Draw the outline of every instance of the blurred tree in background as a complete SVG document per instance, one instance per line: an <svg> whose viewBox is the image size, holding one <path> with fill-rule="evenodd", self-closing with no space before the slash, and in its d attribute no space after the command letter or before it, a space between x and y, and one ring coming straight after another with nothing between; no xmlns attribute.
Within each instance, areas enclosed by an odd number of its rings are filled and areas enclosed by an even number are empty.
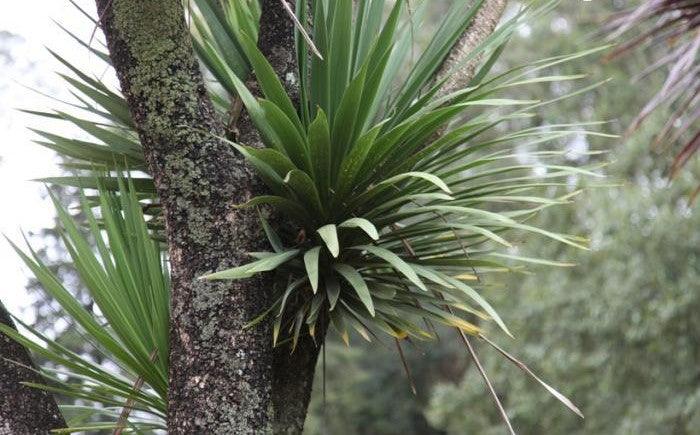
<svg viewBox="0 0 700 435"><path fill-rule="evenodd" d="M504 313L517 339L507 344L522 360L579 404L587 419L583 423L572 414L566 414L533 382L485 346L479 349L487 370L504 401L518 434L568 434L693 433L700 424L700 321L696 314L700 307L700 215L687 205L687 195L697 184L697 161L670 186L665 176L674 155L650 153L649 146L670 112L661 110L646 119L638 132L630 138L613 140L582 135L559 143L570 150L572 159L596 159L615 162L607 168L608 181L618 187L599 189L588 186L575 206L543 214L537 224L556 232L565 228L591 239L591 252L576 252L539 239L518 248L521 255L574 261L577 267L546 271L500 283ZM308 434L502 434L503 426L476 371L470 368L465 349L446 330L440 343L424 350L416 346L405 351L419 394L414 398L397 353L391 345L353 343L350 352L327 352L325 422L321 369L307 428ZM622 135L633 118L665 80L662 71L635 84L629 79L664 53L664 46L653 51L636 52L617 62L572 62L561 67L560 74L588 73L592 84L610 77L611 81L578 98L560 101L554 110L543 108L536 122L553 124L607 120L606 132ZM612 13L627 8L636 2L576 2L563 2L551 15L520 29L496 69L505 69L536 59L572 52L601 43L600 26ZM522 98L552 98L572 90L543 83L537 94L515 96ZM613 149L610 154L596 157L581 156L581 151ZM584 188L577 179L570 179L571 189Z"/></svg>
<svg viewBox="0 0 700 435"><path fill-rule="evenodd" d="M350 435L391 434L423 434L427 435L443 433L430 425L424 415L424 410L428 404L433 385L448 383L461 378L470 362L466 356L464 347L454 331L443 328L440 332L441 341L415 346L404 345L404 352L416 386L417 396L413 396L397 351L393 342L385 340L383 344L376 342L369 344L356 340L348 350L342 342L330 344L327 355L325 419L323 397L323 371L320 366L315 381L314 398L312 402L305 432L311 434L346 434ZM488 397L484 396L486 401L492 405Z"/></svg>
<svg viewBox="0 0 700 435"><path fill-rule="evenodd" d="M579 403L587 418L583 424L574 418L553 412L549 399L541 395L535 386L492 355L485 355L485 364L497 384L507 391L506 404L520 433L650 434L655 433L693 434L700 423L700 369L697 364L700 354L700 273L700 215L687 209L684 186L674 183L669 189L663 179L645 175L654 169L644 140L653 136L647 133L622 153L610 172L637 174L621 188L586 192L586 199L568 214L550 214L542 219L553 228L574 224L591 236L592 251L587 253L563 252L548 244L528 247L527 252L564 257L575 260L577 267L538 274L513 285L518 294L509 316L517 339L518 354L538 368L545 378L554 380ZM430 422L450 433L501 433L498 416L490 411L475 373L470 371L458 385L443 385L435 389L427 414Z"/></svg>
<svg viewBox="0 0 700 435"><path fill-rule="evenodd" d="M586 189L577 205L543 214L537 224L552 231L569 231L591 237L591 252L578 252L534 237L518 248L521 255L574 261L577 267L544 272L494 284L494 294L504 295L497 303L517 339L507 346L547 380L576 402L587 416L584 422L564 412L546 393L485 346L479 348L481 358L504 401L519 434L563 434L696 433L700 423L700 318L700 212L687 205L687 193L697 186L698 158L670 186L665 177L674 155L649 153L649 145L668 117L671 109L656 111L629 140L613 140L580 135L558 144L571 150L571 159L614 160L606 171L617 188ZM325 372L319 367L306 434L502 434L503 426L460 341L448 330L441 332L442 341L426 346L405 346L405 354L418 391L414 398L393 342L366 344L356 339L348 350L338 341L328 347ZM589 72L591 84L612 77L612 81L581 96L542 110L533 122L551 124L607 120L606 131L622 135L630 122L665 81L663 72L633 84L629 79L665 53L665 45L652 50L633 53L618 61L592 63L590 58L560 66L560 75ZM638 2L564 1L551 15L520 29L495 71L545 57L574 52L601 42L600 25L611 14ZM49 302L39 299L36 305L38 329L58 335L67 328L58 321ZM512 95L521 98L550 98L572 91L561 84L528 86L528 95ZM74 272L50 248L52 241L42 257L55 260L56 271L67 281ZM63 343L83 353L90 351L78 334L65 334ZM580 154L588 150L606 150L612 148L612 155L589 157ZM434 14L440 14L442 0L430 0L436 3ZM42 236L55 241L55 233L48 229ZM586 187L571 179L571 190Z"/></svg>

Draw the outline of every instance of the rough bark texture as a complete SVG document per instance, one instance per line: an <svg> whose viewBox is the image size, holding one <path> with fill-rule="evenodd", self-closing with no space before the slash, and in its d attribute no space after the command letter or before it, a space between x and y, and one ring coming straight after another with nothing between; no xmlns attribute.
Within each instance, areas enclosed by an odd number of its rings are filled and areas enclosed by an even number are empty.
<svg viewBox="0 0 700 435"><path fill-rule="evenodd" d="M168 428L170 433L300 433L303 427L319 348L306 336L291 356L287 347L272 351L269 324L263 323L254 329L243 329L244 324L269 305L270 284L268 276L232 282L211 282L196 280L204 273L234 266L248 260L247 252L261 249L264 241L257 218L251 213L235 209L233 205L245 202L258 191L258 181L234 150L213 135L224 135L223 123L217 117L208 98L192 48L180 0L96 0L113 63L131 110L164 209L172 273L172 305ZM259 45L293 95L297 80L294 76L294 51L292 25L277 0L262 0L262 14ZM475 20L443 67L445 71L493 30L503 10L505 0L487 0ZM239 141L252 145L259 141L248 119L243 115L238 125ZM452 80L447 86L461 86L473 76L474 65ZM317 339L321 341L326 328L324 324L317 332Z"/></svg>
<svg viewBox="0 0 700 435"><path fill-rule="evenodd" d="M275 348L273 370L273 404L275 411L273 428L275 434L298 434L302 433L310 399L313 384L315 369L319 354L320 346L326 334L328 321L319 321L316 332L316 342L307 334L302 334L293 354L288 347ZM294 312L291 308L289 312Z"/></svg>
<svg viewBox="0 0 700 435"><path fill-rule="evenodd" d="M212 136L224 134L223 124L216 116L205 90L179 0L96 0L114 66L132 113L164 209L172 273L172 302L168 428L170 433L300 433L303 427L318 350L311 340L304 340L291 358L288 350L272 351L270 325L264 322L254 329L243 329L243 325L269 306L270 285L269 276L241 281L208 282L196 279L207 272L228 268L249 260L245 253L264 249L264 239L256 215L232 207L251 198L260 188L258 180L231 147ZM259 46L292 93L295 89L293 28L277 0L263 0ZM239 141L253 145L259 140L248 118L244 115L237 125Z"/></svg>
<svg viewBox="0 0 700 435"><path fill-rule="evenodd" d="M25 348L0 332L0 435L48 434L51 429L65 428L67 426L52 395L42 390L21 385L23 381L38 383L45 382L39 374L29 368L34 366L30 356ZM2 304L0 302L0 322L14 328L12 320Z"/></svg>
<svg viewBox="0 0 700 435"><path fill-rule="evenodd" d="M507 0L485 0L472 21L453 48L443 63L437 75L437 81L447 76L462 63L466 56L482 43L494 30L499 22L507 4ZM461 66L446 82L438 94L445 95L467 87L476 72L477 67L481 61L480 55Z"/></svg>
<svg viewBox="0 0 700 435"><path fill-rule="evenodd" d="M271 333L268 323L246 330L242 326L269 305L269 277L260 277L238 281L203 281L196 279L207 272L228 268L249 260L245 253L261 249L264 238L260 233L259 221L253 212L237 210L233 206L252 198L257 180L234 149L213 135L223 135L223 127L208 98L192 47L180 0L96 0L114 65L141 139L146 157L164 208L172 277L168 433L213 433L240 434L269 432L271 428Z"/></svg>
<svg viewBox="0 0 700 435"><path fill-rule="evenodd" d="M272 400L274 412L273 429L274 434L298 434L302 432L310 398L316 364L320 348L307 334L302 334L294 353L290 353L290 349L287 345L274 349L273 368ZM262 13L258 45L280 78L293 101L298 99L298 82L294 44L294 26L278 0L262 0ZM326 323L319 325L315 335L321 344L326 331ZM296 312L294 301L290 301L288 312ZM246 135L244 130L240 129L243 141ZM286 225L278 219L277 226ZM247 131L253 130L250 126Z"/></svg>

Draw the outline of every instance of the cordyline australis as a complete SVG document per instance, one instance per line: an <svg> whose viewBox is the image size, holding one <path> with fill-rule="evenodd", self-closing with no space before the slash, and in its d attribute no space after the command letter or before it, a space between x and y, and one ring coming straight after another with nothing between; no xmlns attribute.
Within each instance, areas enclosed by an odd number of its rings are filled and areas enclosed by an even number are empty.
<svg viewBox="0 0 700 435"><path fill-rule="evenodd" d="M657 46L665 47L663 54L638 75L637 80L642 80L654 72L664 69L668 70L664 84L658 92L645 106L629 126L629 132L636 130L649 115L660 107L672 107L671 114L656 137L652 147L668 146L676 143L680 148L669 169L669 177L674 178L700 148L700 132L697 128L700 117L700 65L698 58L700 51L700 3L686 0L652 0L643 2L638 6L614 15L606 26L612 40L636 33L633 37L623 42L605 57L609 60L616 59L642 47ZM700 191L700 186L691 195L691 202L695 199Z"/></svg>
<svg viewBox="0 0 700 435"><path fill-rule="evenodd" d="M484 326L492 321L507 336L510 331L490 302L486 276L521 269L529 263L563 266L571 264L519 256L512 236L534 234L585 250L585 238L554 233L527 223L540 210L568 203L577 192L566 189L576 177L599 177L595 167L570 167L556 142L572 134L606 135L588 129L592 124L529 126L537 107L586 92L597 83L549 101L514 100L503 96L510 88L545 82L577 81L584 75L546 75L558 65L601 49L548 58L499 73L491 72L515 28L528 16L545 13L556 1L529 2L498 26L506 1L449 2L427 46L419 48L412 39L429 16L431 2L318 0L291 5L279 2L195 0L184 6L177 0L98 0L98 24L105 33L108 51L75 37L94 56L116 70L121 90L115 90L53 53L72 73L63 77L79 101L68 110L28 111L39 116L69 122L91 137L81 140L39 129L40 143L62 154L73 175L43 181L80 188L82 222L55 200L65 246L100 312L87 311L34 253L15 249L45 288L117 371L90 361L29 327L30 339L3 325L1 331L55 364L41 371L47 382L31 386L80 400L80 406L64 407L70 428L47 427L63 432L99 430L187 433L301 433L317 358L330 328L348 344L353 331L366 340L389 338L401 349L403 343L436 338L436 324L457 329L511 432L509 420L475 354L473 336L489 344L579 415L577 407L486 336ZM523 149L538 164L522 163Z"/></svg>

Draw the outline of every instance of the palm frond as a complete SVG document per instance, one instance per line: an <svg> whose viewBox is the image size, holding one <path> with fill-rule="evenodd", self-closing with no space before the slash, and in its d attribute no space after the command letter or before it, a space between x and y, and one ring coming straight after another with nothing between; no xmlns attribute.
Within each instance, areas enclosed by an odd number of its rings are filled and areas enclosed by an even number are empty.
<svg viewBox="0 0 700 435"><path fill-rule="evenodd" d="M700 117L700 3L686 0L648 0L636 7L613 16L607 26L611 38L622 38L630 34L630 38L607 55L607 59L614 59L625 55L634 50L652 46L663 46L665 54L642 71L638 79L642 80L649 75L659 70L666 70L666 78L662 87L641 110L629 127L629 132L637 129L650 114L661 107L672 107L671 115L656 137L654 146L674 144L680 148L670 168L670 178L675 177L681 169L700 148L700 132L696 130Z"/></svg>
<svg viewBox="0 0 700 435"><path fill-rule="evenodd" d="M100 188L98 215L84 196L81 209L88 222L82 226L53 198L59 218L62 240L71 257L73 265L99 311L94 312L85 308L58 279L29 246L29 254L10 241L13 247L50 297L58 302L65 313L75 321L83 335L104 358L117 366L108 368L72 351L23 323L32 336L26 337L0 324L0 332L8 335L53 364L52 368L44 367L40 373L48 380L46 384L32 386L115 409L128 407L135 415L120 419L121 412L109 413L97 406L85 417L96 418L104 428L116 428L119 424L128 424L127 431L163 428L167 404L168 369L169 275L157 243L151 237L132 183L120 178L117 193ZM75 426L77 421L71 420L70 432L85 430ZM80 229L85 226L89 229L90 241ZM103 420L110 415L116 417L111 421ZM91 428L96 428L93 420L89 420Z"/></svg>

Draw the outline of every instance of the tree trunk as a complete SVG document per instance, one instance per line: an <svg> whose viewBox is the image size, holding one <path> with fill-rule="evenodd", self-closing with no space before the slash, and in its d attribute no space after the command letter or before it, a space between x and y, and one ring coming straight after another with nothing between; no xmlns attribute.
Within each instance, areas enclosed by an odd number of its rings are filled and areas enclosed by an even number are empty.
<svg viewBox="0 0 700 435"><path fill-rule="evenodd" d="M435 79L439 81L449 76L438 94L443 96L461 89L468 87L470 82L475 75L476 69L481 62L481 55L465 62L469 54L487 39L491 35L498 24L506 8L507 0L485 0L467 28L453 47L441 67Z"/></svg>
<svg viewBox="0 0 700 435"><path fill-rule="evenodd" d="M328 325L327 319L321 319L317 327L315 342L308 334L301 334L296 348L292 354L287 346L275 348L273 370L273 406L275 411L273 428L275 434L298 434L302 433L311 395L316 364L323 341L325 337ZM294 312L292 307L289 312Z"/></svg>
<svg viewBox="0 0 700 435"><path fill-rule="evenodd" d="M259 181L232 147L215 137L224 135L223 123L217 117L206 92L179 0L97 0L98 11L122 90L130 107L164 210L172 276L172 299L168 429L170 433L266 433L274 431L300 433L303 425L318 350L311 340L305 340L291 357L272 350L270 325L266 321L254 328L244 330L243 325L269 306L270 277L264 276L238 281L203 281L196 279L207 272L228 268L249 260L247 252L264 249L264 239L255 213L234 208L259 192ZM261 48L285 82L294 83L289 74L294 72L293 28L277 0L262 1L263 13L260 32ZM253 141L256 135L244 117L238 127L242 139ZM280 388L280 395L273 392L274 385Z"/></svg>
<svg viewBox="0 0 700 435"><path fill-rule="evenodd" d="M19 384L23 382L44 383L44 379L36 372L32 370L34 365L28 352L23 346L3 334L0 334L0 435L31 434L48 434L51 429L65 428L67 426L52 395L48 392ZM7 325L14 328L14 324L4 306L0 302L0 323Z"/></svg>
<svg viewBox="0 0 700 435"><path fill-rule="evenodd" d="M223 124L217 117L207 94L192 46L181 0L96 0L113 63L132 113L164 210L172 278L168 433L215 433L240 434L269 432L271 427L271 332L268 322L247 330L242 327L269 305L269 277L262 276L240 281L202 281L197 278L208 272L232 267L248 260L247 252L263 249L259 221L254 212L235 209L234 205L244 203L254 195L256 179L233 148L215 137L224 135Z"/></svg>
<svg viewBox="0 0 700 435"><path fill-rule="evenodd" d="M180 0L96 0L112 61L133 116L164 210L172 276L172 300L168 429L170 433L301 433L307 410L319 348L309 336L303 336L295 352L290 355L288 347L272 350L270 325L266 321L251 329L243 329L243 325L269 306L271 278L264 276L238 281L211 282L196 280L203 274L237 265L248 260L246 253L262 249L265 245L258 220L253 213L233 208L260 192L260 183L239 155L228 145L215 137L224 135L224 124L216 115L207 94L192 47ZM292 24L277 0L261 0L260 47L294 98L296 78ZM458 45L460 58L473 42L466 34L489 35L502 11L505 0L487 0L483 8ZM259 140L249 120L243 115L237 126L239 141L254 146ZM322 343L327 324L318 328L316 339ZM471 65L461 79L474 74Z"/></svg>

